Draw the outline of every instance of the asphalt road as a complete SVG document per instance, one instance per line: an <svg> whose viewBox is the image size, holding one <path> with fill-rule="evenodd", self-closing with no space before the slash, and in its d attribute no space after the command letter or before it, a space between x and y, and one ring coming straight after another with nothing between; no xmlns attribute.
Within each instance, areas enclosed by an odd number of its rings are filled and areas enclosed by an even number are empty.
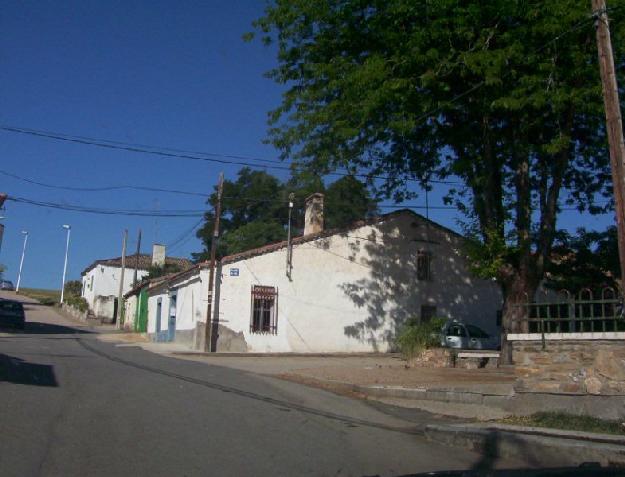
<svg viewBox="0 0 625 477"><path fill-rule="evenodd" d="M414 431L418 424L376 409L364 403L295 384L231 369L160 356L134 347L101 342L93 331L61 317L48 308L28 303L26 332L0 330L0 476L203 476L396 475L445 469L462 469L493 465L491 459L463 450L450 448L427 442ZM499 461L497 467L519 464Z"/></svg>

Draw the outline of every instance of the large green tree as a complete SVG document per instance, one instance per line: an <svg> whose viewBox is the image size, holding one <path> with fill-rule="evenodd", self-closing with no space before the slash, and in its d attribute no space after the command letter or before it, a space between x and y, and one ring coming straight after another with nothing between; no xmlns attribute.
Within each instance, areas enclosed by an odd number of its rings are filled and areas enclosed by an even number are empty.
<svg viewBox="0 0 625 477"><path fill-rule="evenodd" d="M239 171L236 181L224 180L222 203L221 235L217 251L219 257L243 251L286 239L287 233L289 196L293 198L294 207L292 215L293 234L297 235L302 232L304 221L304 200L314 192L326 193L324 215L326 228L335 228L342 227L377 212L377 201L372 198L366 186L352 176L345 176L332 183L327 187L317 174L305 172L293 174L287 181L283 182L264 171L254 171L248 168L244 168ZM212 208L206 212L204 225L198 230L197 235L204 243L204 251L193 255L195 260L204 260L208 258L213 231L214 219L214 209L218 196L214 191L208 201Z"/></svg>
<svg viewBox="0 0 625 477"><path fill-rule="evenodd" d="M548 267L546 285L555 290L565 290L574 295L578 295L584 289L590 289L595 297L600 297L604 287L610 287L617 291L620 286L618 280L620 276L620 266L618 253L617 230L614 225L602 231L591 231L581 228L574 234L564 232L560 233L554 246L553 261Z"/></svg>
<svg viewBox="0 0 625 477"><path fill-rule="evenodd" d="M273 0L254 26L264 41L277 44L278 66L267 75L286 87L281 104L269 114L271 142L296 163L321 173L341 168L386 178L371 180L380 192L399 201L411 195L411 181L451 179L460 183L448 191L447 199L467 215L467 229L476 241L474 258L477 272L498 279L504 295L504 332L517 329L523 318L520 303L531 299L546 270L557 229L557 217L563 202L596 212L596 196L611 194L605 138L603 107L590 2L575 0L435 0ZM623 22L613 27L618 71L623 71Z"/></svg>

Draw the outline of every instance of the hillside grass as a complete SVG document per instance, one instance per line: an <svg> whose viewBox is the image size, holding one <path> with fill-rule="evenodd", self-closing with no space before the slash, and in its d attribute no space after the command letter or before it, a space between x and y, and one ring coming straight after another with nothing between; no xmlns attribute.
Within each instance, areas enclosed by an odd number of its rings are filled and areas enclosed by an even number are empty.
<svg viewBox="0 0 625 477"><path fill-rule="evenodd" d="M52 306L60 302L60 290L37 289L35 288L20 288L19 294L38 300L42 304L48 306Z"/></svg>

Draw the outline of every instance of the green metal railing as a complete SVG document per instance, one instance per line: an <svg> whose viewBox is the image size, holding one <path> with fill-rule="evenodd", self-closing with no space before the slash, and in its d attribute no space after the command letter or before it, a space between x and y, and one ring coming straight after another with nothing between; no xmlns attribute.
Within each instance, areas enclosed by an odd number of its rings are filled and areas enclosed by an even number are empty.
<svg viewBox="0 0 625 477"><path fill-rule="evenodd" d="M530 302L518 305L524 308L523 318L519 320L521 325L519 331L533 333L572 333L625 331L625 313L622 299L610 286L601 290L600 299L595 299L592 290L586 288L580 291L577 297L571 295L568 291L564 290L560 293L563 299L559 301L545 302Z"/></svg>

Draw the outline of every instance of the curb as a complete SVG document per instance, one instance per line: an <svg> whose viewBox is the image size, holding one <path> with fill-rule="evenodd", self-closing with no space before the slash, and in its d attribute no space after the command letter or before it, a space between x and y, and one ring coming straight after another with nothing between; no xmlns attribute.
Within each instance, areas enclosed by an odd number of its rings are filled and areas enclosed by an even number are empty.
<svg viewBox="0 0 625 477"><path fill-rule="evenodd" d="M424 434L428 440L451 446L462 447L493 457L519 458L529 462L548 462L555 465L578 465L589 462L597 462L603 465L625 466L625 438L617 436L533 428L506 426L446 425L431 424L425 426Z"/></svg>
<svg viewBox="0 0 625 477"><path fill-rule="evenodd" d="M396 386L372 386L352 385L355 391L374 397L383 397L422 400L444 402L481 405L503 409L510 398L510 394L484 393L475 391L428 388L408 388Z"/></svg>

